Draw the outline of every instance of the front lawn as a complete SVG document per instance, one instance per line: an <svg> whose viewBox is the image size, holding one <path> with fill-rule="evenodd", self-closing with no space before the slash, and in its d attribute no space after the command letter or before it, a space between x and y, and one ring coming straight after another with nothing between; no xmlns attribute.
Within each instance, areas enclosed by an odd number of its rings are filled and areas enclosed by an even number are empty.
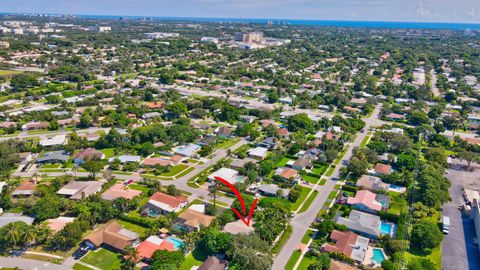
<svg viewBox="0 0 480 270"><path fill-rule="evenodd" d="M108 148L100 150L104 153L105 157L106 160L107 158L107 160L113 156L114 154L114 150L116 149L112 148Z"/></svg>
<svg viewBox="0 0 480 270"><path fill-rule="evenodd" d="M61 164L56 164L57 163L53 164L43 164L41 167L41 169L57 169L61 167Z"/></svg>
<svg viewBox="0 0 480 270"><path fill-rule="evenodd" d="M160 174L161 175L159 176L170 177L174 176L178 174L189 167L189 166L183 164L179 164L179 165L172 167L169 168L169 171L164 173Z"/></svg>
<svg viewBox="0 0 480 270"><path fill-rule="evenodd" d="M309 193L311 190L312 189L308 188L302 186L301 188L301 192L300 196L297 200L297 201L291 204L291 211L296 211L298 208L306 198Z"/></svg>
<svg viewBox="0 0 480 270"><path fill-rule="evenodd" d="M296 250L292 255L287 263L285 267L286 270L292 270L294 267L296 263L300 257L301 256L301 252L298 250Z"/></svg>
<svg viewBox="0 0 480 270"><path fill-rule="evenodd" d="M76 263L73 267L74 270L92 270L92 269L86 266L82 265L78 263Z"/></svg>
<svg viewBox="0 0 480 270"><path fill-rule="evenodd" d="M307 200L300 210L299 213L303 213L304 212L309 208L313 201L316 197L318 195L318 191L316 190L314 190L314 191Z"/></svg>
<svg viewBox="0 0 480 270"><path fill-rule="evenodd" d="M300 270L307 270L309 266L315 262L316 260L316 258L312 256L309 256L305 255L302 259L302 260L299 265L297 269Z"/></svg>
<svg viewBox="0 0 480 270"><path fill-rule="evenodd" d="M109 270L120 269L121 267L122 255L106 249L105 248L101 248L95 251L90 251L85 257L81 259L81 261L104 270Z"/></svg>
<svg viewBox="0 0 480 270"><path fill-rule="evenodd" d="M277 163L277 167L285 167L286 165L290 160L289 158L285 157L283 158Z"/></svg>
<svg viewBox="0 0 480 270"><path fill-rule="evenodd" d="M310 176L308 175L303 175L302 177L303 181L306 181L310 183L315 184L318 182L319 178Z"/></svg>

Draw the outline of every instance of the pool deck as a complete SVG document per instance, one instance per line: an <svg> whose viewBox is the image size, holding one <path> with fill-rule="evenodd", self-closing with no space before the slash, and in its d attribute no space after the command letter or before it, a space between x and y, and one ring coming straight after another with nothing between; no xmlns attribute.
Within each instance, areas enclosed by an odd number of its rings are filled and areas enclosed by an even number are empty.
<svg viewBox="0 0 480 270"><path fill-rule="evenodd" d="M369 246L365 254L365 257L362 263L362 265L364 265L372 268L381 267L381 264L376 263L373 259L373 250L376 249L380 249L382 252L386 260L388 258L383 249L381 248L380 248Z"/></svg>

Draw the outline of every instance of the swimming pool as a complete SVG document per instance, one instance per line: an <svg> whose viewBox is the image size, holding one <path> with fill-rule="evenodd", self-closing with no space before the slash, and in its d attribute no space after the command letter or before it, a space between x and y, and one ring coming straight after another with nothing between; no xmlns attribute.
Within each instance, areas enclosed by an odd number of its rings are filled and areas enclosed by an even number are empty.
<svg viewBox="0 0 480 270"><path fill-rule="evenodd" d="M392 231L392 224L384 222L381 222L380 229L381 233L384 234L388 234L390 235Z"/></svg>
<svg viewBox="0 0 480 270"><path fill-rule="evenodd" d="M375 248L373 250L373 255L372 259L379 265L386 259L384 254L382 250L383 249Z"/></svg>
<svg viewBox="0 0 480 270"><path fill-rule="evenodd" d="M169 237L165 240L167 241L173 244L173 245L176 250L180 249L183 244L184 246L184 242L182 240L175 237Z"/></svg>

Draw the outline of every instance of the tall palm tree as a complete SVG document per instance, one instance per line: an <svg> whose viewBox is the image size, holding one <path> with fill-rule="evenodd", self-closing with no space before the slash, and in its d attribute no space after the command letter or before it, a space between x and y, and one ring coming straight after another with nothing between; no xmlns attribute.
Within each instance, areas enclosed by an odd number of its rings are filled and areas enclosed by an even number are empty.
<svg viewBox="0 0 480 270"><path fill-rule="evenodd" d="M125 267L130 269L134 269L135 264L140 260L140 257L137 249L136 249L131 246L127 246L125 250L125 257L124 255L126 265L125 266Z"/></svg>

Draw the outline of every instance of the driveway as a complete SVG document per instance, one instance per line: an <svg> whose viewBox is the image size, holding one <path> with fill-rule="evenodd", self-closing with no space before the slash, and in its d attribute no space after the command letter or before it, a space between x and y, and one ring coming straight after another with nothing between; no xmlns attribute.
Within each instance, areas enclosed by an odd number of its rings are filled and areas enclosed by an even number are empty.
<svg viewBox="0 0 480 270"><path fill-rule="evenodd" d="M458 206L464 203L462 192L463 187L474 189L480 189L480 165L474 163L475 169L472 173L464 170L448 169L446 177L451 181L452 185L449 190L452 201L444 205L443 210L443 215L448 216L451 224L449 234L445 236L442 246L442 265L444 270L461 270L466 269L475 270L480 269L480 255L478 245L474 242L476 238L474 225L472 220L468 216L464 216L458 208Z"/></svg>

